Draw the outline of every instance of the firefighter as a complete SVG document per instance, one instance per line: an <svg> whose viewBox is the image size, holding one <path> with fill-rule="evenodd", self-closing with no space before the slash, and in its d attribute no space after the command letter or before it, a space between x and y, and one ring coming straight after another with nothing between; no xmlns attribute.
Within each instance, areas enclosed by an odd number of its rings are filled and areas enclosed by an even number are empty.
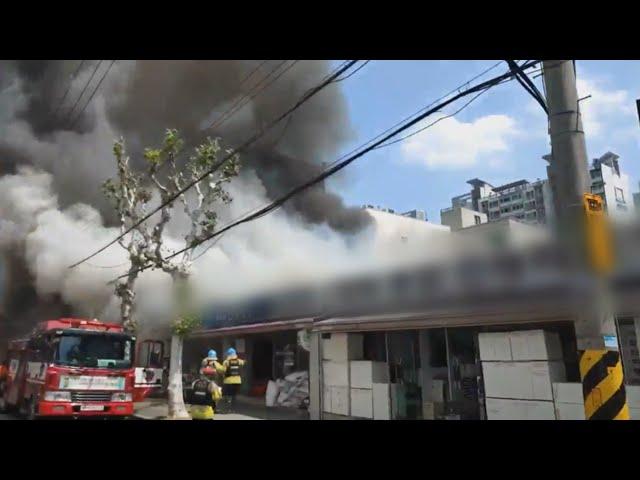
<svg viewBox="0 0 640 480"><path fill-rule="evenodd" d="M224 386L223 393L228 409L234 404L235 398L242 383L241 370L245 363L242 359L238 358L236 350L230 347L227 351L227 357L223 363L224 375Z"/></svg>
<svg viewBox="0 0 640 480"><path fill-rule="evenodd" d="M224 369L223 365L219 363L217 357L217 353L215 350L211 349L206 357L201 361L200 375L203 376L212 381L218 382L220 378L224 373Z"/></svg>
<svg viewBox="0 0 640 480"><path fill-rule="evenodd" d="M223 395L220 388L216 383L203 376L192 383L189 400L190 406L190 414L193 420L212 420L214 417L217 403Z"/></svg>

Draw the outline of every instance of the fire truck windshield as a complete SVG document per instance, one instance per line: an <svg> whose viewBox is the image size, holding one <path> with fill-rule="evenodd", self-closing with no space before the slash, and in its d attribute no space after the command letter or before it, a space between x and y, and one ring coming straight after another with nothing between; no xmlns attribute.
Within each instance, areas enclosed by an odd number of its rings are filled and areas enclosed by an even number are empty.
<svg viewBox="0 0 640 480"><path fill-rule="evenodd" d="M132 339L126 335L97 332L65 332L53 340L54 352L54 363L61 365L84 367L115 368L130 368L132 364Z"/></svg>

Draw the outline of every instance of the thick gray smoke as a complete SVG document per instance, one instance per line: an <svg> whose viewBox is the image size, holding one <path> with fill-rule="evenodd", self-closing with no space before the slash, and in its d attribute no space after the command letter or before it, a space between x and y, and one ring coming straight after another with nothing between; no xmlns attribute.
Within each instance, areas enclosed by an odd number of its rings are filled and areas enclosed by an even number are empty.
<svg viewBox="0 0 640 480"><path fill-rule="evenodd" d="M41 61L0 61L0 253L10 260L7 282L16 301L3 307L9 323L25 328L33 319L66 313L115 319L118 311L108 281L121 272L127 256L116 245L87 265L71 271L65 267L115 236L111 211L100 191L100 184L116 174L112 151L114 138L123 136L134 161L144 147L158 145L166 128L177 128L191 146L208 136L221 136L229 147L239 144L294 103L330 71L327 61L301 61L216 130L204 130L281 61L268 61L248 82L240 83L261 61L119 61L113 66L97 94L86 104L110 61L104 61L92 76L99 61L87 61L70 84L70 79L79 62ZM226 236L196 264L202 285L215 285L215 295L231 295L273 284L274 274L284 283L333 273L353 255L347 251L344 235L356 235L372 222L366 211L345 207L339 197L320 185L290 202L282 213ZM229 211L219 213L221 220L230 220L276 197L318 173L324 162L334 159L351 132L345 104L339 86L330 86L294 113L292 119L275 128L243 155L244 172L232 186L234 201ZM159 275L143 274L139 288L156 292L139 298L159 298L158 289L167 287ZM166 310L167 305L142 303L137 307L151 317ZM176 245L180 246L180 222L177 218L170 226ZM211 291L201 291L203 302L211 299ZM223 285L210 280L224 278ZM70 85L64 102L59 102ZM91 77L91 84L80 96Z"/></svg>
<svg viewBox="0 0 640 480"><path fill-rule="evenodd" d="M220 135L229 146L238 145L295 103L329 72L328 63L323 61L300 61L247 105L214 130L203 130L248 92L282 62L273 60L266 63L244 83L241 83L262 61L128 61L116 63L103 84L101 93L73 123L109 62L104 61L72 115L69 111L94 71L96 61L87 61L73 83L63 106L53 115L68 84L68 77L75 69L75 62L43 61L16 61L6 66L10 79L2 92L14 96L8 117L0 119L0 128L6 126L6 135L0 134L0 158L5 171L12 171L15 163L32 163L53 173L63 204L79 201L105 206L97 188L110 174L113 165L110 146L114 135L124 135L133 153L146 146L159 144L165 128L177 128L192 145L209 135ZM245 157L246 166L255 171L272 199L317 174L323 162L333 159L351 131L345 103L338 86L330 86L297 110L289 122L284 122L260 140ZM338 196L319 187L290 203L287 208L294 210L307 222L315 224L326 223L336 231L355 233L371 221L363 210L346 208ZM21 135L14 135L17 124L24 123L29 129Z"/></svg>

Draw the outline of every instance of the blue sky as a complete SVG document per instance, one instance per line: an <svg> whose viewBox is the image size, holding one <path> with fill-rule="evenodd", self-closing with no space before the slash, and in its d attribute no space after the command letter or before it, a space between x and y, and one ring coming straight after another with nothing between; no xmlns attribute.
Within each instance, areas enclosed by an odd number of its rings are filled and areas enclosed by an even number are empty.
<svg viewBox="0 0 640 480"><path fill-rule="evenodd" d="M541 157L550 152L546 118L543 111L518 83L510 82L494 88L480 97L452 119L445 120L406 141L368 154L349 166L341 177L331 181L332 185L350 205L374 204L402 211L418 208L426 210L429 220L439 223L439 210L449 205L450 197L468 191L467 179L479 177L495 185L521 179L535 180L546 177L546 163ZM346 152L485 70L498 61L454 60L450 61L372 61L355 75L341 83L355 132L353 140L341 150ZM635 103L640 96L640 61L577 61L579 96L593 95L581 103L589 160L610 150L621 156L621 168L630 175L632 191L638 192L640 132ZM507 70L504 63L477 81L485 80ZM468 97L448 107L442 115L455 111L466 102ZM436 120L441 114L434 114L426 123ZM536 78L536 83L542 91L541 78Z"/></svg>

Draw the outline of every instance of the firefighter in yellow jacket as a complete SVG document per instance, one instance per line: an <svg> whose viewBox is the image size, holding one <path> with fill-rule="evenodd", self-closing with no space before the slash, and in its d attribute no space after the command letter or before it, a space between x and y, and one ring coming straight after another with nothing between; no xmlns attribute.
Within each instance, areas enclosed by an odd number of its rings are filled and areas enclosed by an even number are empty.
<svg viewBox="0 0 640 480"><path fill-rule="evenodd" d="M227 357L223 363L224 373L224 379L223 394L228 408L234 404L235 398L242 383L241 370L245 363L242 359L238 358L236 350L230 347L227 351Z"/></svg>
<svg viewBox="0 0 640 480"><path fill-rule="evenodd" d="M191 417L195 420L210 420L214 418L217 403L222 397L221 390L217 383L219 379L224 373L224 368L217 360L217 354L215 350L209 350L207 357L202 360L200 372L201 377L193 383L191 390L191 398L188 399L191 406L190 411Z"/></svg>
<svg viewBox="0 0 640 480"><path fill-rule="evenodd" d="M202 360L201 365L200 374L205 377L214 382L219 383L225 371L223 365L218 362L217 353L214 349L208 351L208 355Z"/></svg>

